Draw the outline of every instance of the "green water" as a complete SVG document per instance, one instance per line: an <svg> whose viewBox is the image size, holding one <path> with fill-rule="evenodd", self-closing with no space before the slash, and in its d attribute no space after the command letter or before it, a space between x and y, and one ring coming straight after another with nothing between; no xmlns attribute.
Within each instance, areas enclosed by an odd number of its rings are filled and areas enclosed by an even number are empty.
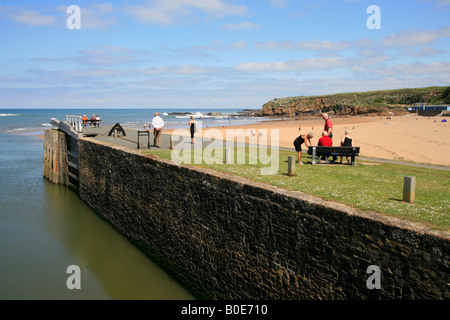
<svg viewBox="0 0 450 320"><path fill-rule="evenodd" d="M191 295L168 275L153 263L122 236L85 205L73 191L64 187L50 183L42 178L43 162L43 141L36 135L0 133L0 299L128 299L175 300L194 299ZM78 265L81 271L80 278L81 289L68 289L66 281L72 275L66 272L70 265Z"/></svg>

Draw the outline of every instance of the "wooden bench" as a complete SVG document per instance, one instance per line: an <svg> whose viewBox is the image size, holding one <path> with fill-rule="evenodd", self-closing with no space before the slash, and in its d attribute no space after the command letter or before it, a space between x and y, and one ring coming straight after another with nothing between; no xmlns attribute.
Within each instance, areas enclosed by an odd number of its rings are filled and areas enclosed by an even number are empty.
<svg viewBox="0 0 450 320"><path fill-rule="evenodd" d="M316 156L320 157L323 156L327 157L331 156L335 157L340 156L351 157L351 162L352 166L355 166L355 157L359 155L360 147L352 147L348 146L340 147L334 147L314 146L310 146L307 153L312 156L312 165L315 165L316 160Z"/></svg>
<svg viewBox="0 0 450 320"><path fill-rule="evenodd" d="M87 127L88 123L89 123L91 127L99 127L100 125L101 120L93 120L90 119L86 120L82 120L83 126L83 127Z"/></svg>

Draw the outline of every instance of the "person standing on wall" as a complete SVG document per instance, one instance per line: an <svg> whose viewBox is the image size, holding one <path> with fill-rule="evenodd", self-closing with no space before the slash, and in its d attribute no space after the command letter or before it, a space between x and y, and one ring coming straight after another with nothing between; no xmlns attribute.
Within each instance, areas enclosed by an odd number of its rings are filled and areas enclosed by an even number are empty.
<svg viewBox="0 0 450 320"><path fill-rule="evenodd" d="M161 138L161 133L164 126L164 122L162 118L160 117L158 111L157 113L156 111L155 116L152 120L152 125L154 129L153 134L154 132L154 146L160 148Z"/></svg>

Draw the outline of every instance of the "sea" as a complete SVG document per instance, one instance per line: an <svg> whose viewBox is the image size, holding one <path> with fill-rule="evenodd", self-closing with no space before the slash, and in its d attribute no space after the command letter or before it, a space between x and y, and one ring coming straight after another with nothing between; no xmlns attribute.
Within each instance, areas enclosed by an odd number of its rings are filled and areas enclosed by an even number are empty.
<svg viewBox="0 0 450 320"><path fill-rule="evenodd" d="M43 179L43 136L45 130L51 128L50 119L65 120L67 115L83 116L100 115L101 125L107 127L120 123L123 127L142 128L149 123L157 111L164 120L166 128L186 128L191 115L202 121L204 127L238 125L263 120L245 116L236 109L202 109L198 110L184 109L153 110L148 109L0 109L0 300L190 300L194 297L102 219L89 207L82 202L74 191Z"/></svg>

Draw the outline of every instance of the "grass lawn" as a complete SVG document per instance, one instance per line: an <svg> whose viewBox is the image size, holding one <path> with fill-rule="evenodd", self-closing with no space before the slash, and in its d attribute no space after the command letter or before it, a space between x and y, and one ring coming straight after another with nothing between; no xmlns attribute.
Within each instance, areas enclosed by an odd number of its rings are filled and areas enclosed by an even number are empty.
<svg viewBox="0 0 450 320"><path fill-rule="evenodd" d="M251 180L269 184L292 191L299 191L319 197L326 200L331 200L346 204L364 211L374 211L388 215L423 223L434 229L450 231L450 171L439 170L401 165L369 162L357 160L356 166L344 165L296 165L296 176L287 176L288 164L288 156L296 156L296 152L279 150L279 165L275 173L271 175L261 175L261 169L270 166L267 161L253 161L254 158L249 158L249 153L248 149L235 150L235 164L223 164L223 155L219 154L217 159L205 156L202 163L198 163L202 150L197 150L196 164L192 165L214 169L218 171L242 176ZM403 203L403 180L405 176L416 176L416 193L415 204ZM171 150L152 150L145 152L169 159L173 158ZM303 152L302 161L311 163L311 157ZM245 163L237 164L237 154L245 157ZM191 154L191 163L194 163L194 154Z"/></svg>

